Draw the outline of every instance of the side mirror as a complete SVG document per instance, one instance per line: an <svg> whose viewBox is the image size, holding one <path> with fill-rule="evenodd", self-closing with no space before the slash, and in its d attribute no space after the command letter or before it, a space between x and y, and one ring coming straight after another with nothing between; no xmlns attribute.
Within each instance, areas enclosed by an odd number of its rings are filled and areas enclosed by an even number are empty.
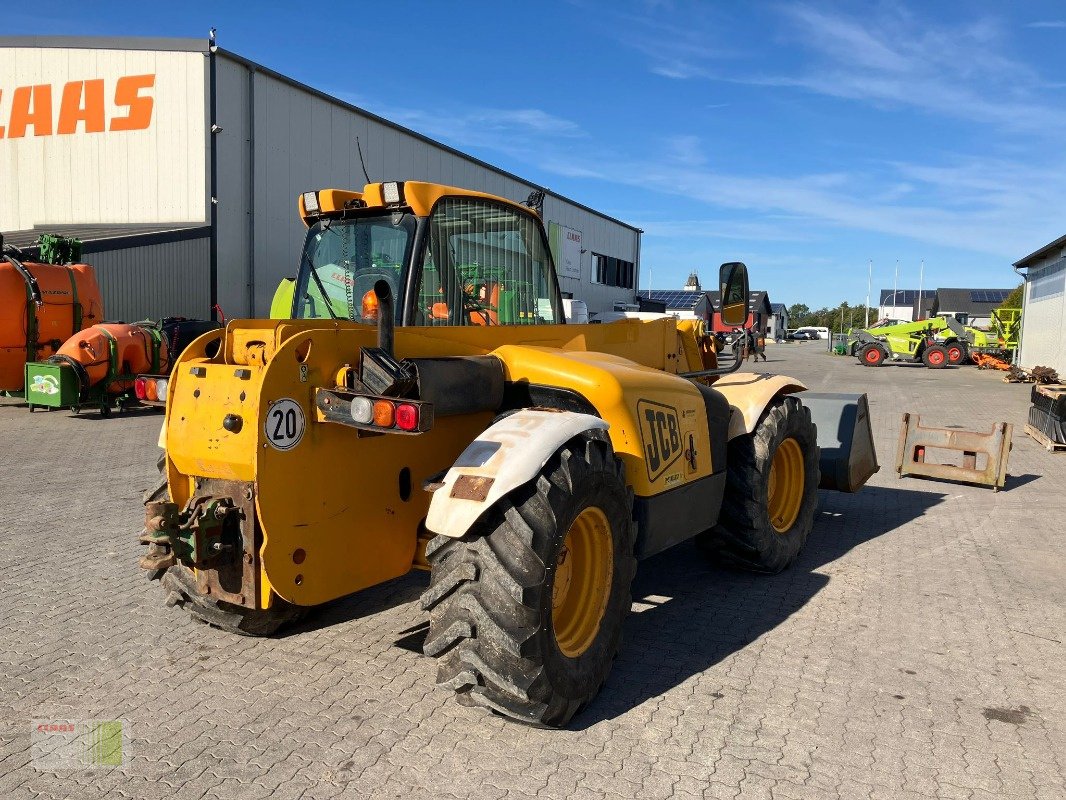
<svg viewBox="0 0 1066 800"><path fill-rule="evenodd" d="M741 326L746 323L749 313L749 286L746 265L740 262L730 262L721 264L719 282L720 290L719 294L722 324L732 326Z"/></svg>

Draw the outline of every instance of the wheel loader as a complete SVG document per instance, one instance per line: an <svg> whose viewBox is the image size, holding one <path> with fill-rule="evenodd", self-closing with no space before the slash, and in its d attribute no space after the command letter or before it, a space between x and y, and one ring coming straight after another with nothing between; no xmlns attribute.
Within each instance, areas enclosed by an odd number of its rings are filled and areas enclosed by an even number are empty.
<svg viewBox="0 0 1066 800"><path fill-rule="evenodd" d="M269 635L319 605L419 569L431 572L421 602L429 617L424 653L438 661L438 683L463 701L532 725L563 726L596 695L607 678L631 604L630 587L638 561L694 537L702 549L729 564L766 573L780 572L796 558L814 523L818 487L856 492L877 469L865 395L813 395L796 379L719 369L711 341L696 324L667 317L592 325L566 324L556 272L540 216L530 207L485 193L409 180L367 184L361 192L326 189L301 194L297 205L309 232L292 294L291 319L235 320L187 346L171 374L162 439L166 489L147 502L141 566L162 583L168 605L182 606L203 621L238 634ZM748 317L748 269L737 261L719 270L724 319L739 326Z"/></svg>

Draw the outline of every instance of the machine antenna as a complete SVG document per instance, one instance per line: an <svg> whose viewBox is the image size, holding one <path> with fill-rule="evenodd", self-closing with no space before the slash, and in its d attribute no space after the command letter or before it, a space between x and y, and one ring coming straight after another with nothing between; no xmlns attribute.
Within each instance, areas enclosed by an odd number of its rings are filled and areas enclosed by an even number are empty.
<svg viewBox="0 0 1066 800"><path fill-rule="evenodd" d="M372 182L369 176L363 155L360 142L359 137L356 137L357 150L359 155L360 161L364 174L365 179L368 184Z"/></svg>

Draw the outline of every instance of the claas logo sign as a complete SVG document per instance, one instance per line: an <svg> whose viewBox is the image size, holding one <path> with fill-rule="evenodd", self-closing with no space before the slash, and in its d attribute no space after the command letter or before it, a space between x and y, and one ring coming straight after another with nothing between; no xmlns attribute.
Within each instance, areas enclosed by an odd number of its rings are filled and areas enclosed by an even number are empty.
<svg viewBox="0 0 1066 800"><path fill-rule="evenodd" d="M145 130L150 126L154 107L153 91L156 76L152 74L124 76L113 82L100 79L67 82L59 88L49 84L16 87L12 89L0 88L0 138L15 139L34 136L70 135L78 132L93 133Z"/></svg>

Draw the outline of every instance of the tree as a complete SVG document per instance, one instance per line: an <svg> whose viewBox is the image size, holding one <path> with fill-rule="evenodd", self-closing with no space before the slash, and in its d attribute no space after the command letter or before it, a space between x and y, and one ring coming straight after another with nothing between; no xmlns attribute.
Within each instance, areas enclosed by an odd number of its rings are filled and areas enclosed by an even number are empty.
<svg viewBox="0 0 1066 800"><path fill-rule="evenodd" d="M806 304L798 303L788 307L788 316L791 327L799 327L805 325L810 314L810 309Z"/></svg>
<svg viewBox="0 0 1066 800"><path fill-rule="evenodd" d="M1010 293L997 310L1008 308L1021 308L1023 303L1024 289L1024 282L1020 284Z"/></svg>

